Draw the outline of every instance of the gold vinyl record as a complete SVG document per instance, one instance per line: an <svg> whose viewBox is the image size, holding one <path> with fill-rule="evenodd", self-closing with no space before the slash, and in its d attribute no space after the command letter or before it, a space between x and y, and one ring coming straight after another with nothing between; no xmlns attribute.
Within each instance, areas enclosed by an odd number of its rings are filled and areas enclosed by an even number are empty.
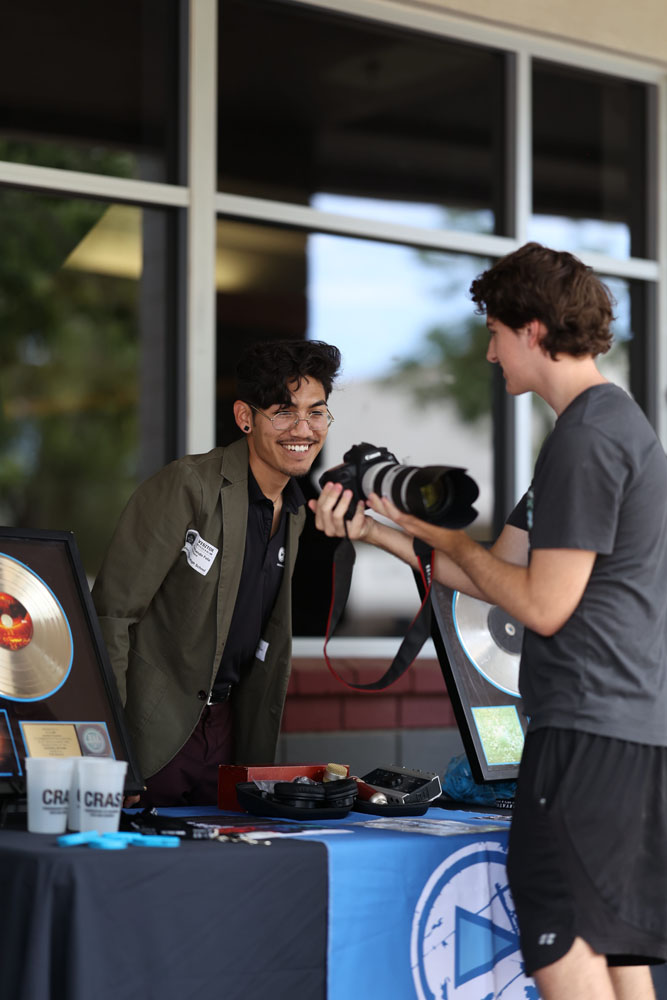
<svg viewBox="0 0 667 1000"><path fill-rule="evenodd" d="M458 639L469 660L485 679L504 692L519 697L519 666L524 627L520 623L501 608L463 594L457 591L454 595L453 608L453 619Z"/></svg>
<svg viewBox="0 0 667 1000"><path fill-rule="evenodd" d="M73 653L73 645L70 627L60 604L48 586L24 564L0 552L0 697L20 701L41 700L54 693L65 681L71 668Z"/></svg>

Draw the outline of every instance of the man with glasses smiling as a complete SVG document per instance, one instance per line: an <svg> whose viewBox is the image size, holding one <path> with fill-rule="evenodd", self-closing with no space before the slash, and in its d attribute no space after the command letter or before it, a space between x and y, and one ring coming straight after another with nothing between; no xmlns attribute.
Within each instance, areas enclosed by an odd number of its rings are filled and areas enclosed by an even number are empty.
<svg viewBox="0 0 667 1000"><path fill-rule="evenodd" d="M296 479L307 474L321 449L333 418L326 404L341 362L338 348L320 342L278 341L253 344L237 365L237 397L232 411L243 438L228 446L172 462L138 488L123 512L92 592L146 788L142 805L199 805L216 803L219 763L268 763L274 757L291 665L291 578L306 514L304 499Z"/></svg>

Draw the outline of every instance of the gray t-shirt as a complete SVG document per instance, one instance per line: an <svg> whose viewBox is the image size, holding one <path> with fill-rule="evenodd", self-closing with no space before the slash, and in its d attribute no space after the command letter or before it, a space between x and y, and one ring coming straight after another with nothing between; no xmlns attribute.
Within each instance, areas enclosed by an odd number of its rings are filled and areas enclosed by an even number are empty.
<svg viewBox="0 0 667 1000"><path fill-rule="evenodd" d="M585 390L562 412L539 454L531 488L509 517L507 522L528 530L531 549L571 548L594 551L598 554L585 593L569 620L554 636L544 637L525 629L519 685L531 729L547 726L578 730L645 744L667 745L667 458L651 426L635 402L616 385L602 384Z"/></svg>

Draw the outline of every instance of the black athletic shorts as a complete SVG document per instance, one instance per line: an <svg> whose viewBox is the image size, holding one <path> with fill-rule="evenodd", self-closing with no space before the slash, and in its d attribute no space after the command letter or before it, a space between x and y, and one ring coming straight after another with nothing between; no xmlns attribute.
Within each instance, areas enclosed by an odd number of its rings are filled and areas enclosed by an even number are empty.
<svg viewBox="0 0 667 1000"><path fill-rule="evenodd" d="M609 965L653 964L667 960L667 749L573 731L545 728L528 734L523 752L509 840L508 877L516 909L526 973L530 975L566 955L576 936L584 939L596 953L606 955Z"/></svg>

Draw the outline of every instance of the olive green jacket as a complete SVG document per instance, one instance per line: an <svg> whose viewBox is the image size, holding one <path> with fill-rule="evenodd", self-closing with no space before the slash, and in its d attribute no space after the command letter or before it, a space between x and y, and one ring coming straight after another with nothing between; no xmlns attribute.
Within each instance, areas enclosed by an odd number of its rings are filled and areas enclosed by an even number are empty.
<svg viewBox="0 0 667 1000"><path fill-rule="evenodd" d="M244 438L228 446L172 462L141 485L130 499L120 519L92 593L126 717L130 737L144 778L150 777L174 757L193 732L215 678L229 630L243 564L248 508L248 448ZM291 579L306 512L302 506L296 514L288 514L284 579L262 639L267 643L264 659L255 658L244 670L232 699L235 730L235 760L240 763L271 763L274 758L291 666ZM205 575L190 566L183 548L187 530L193 529L218 552Z"/></svg>

